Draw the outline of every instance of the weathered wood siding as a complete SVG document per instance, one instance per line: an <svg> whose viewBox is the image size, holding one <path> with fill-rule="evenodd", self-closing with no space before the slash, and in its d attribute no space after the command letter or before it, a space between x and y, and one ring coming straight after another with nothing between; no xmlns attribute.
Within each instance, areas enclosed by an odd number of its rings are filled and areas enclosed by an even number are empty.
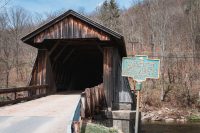
<svg viewBox="0 0 200 133"><path fill-rule="evenodd" d="M55 81L54 80L53 76L52 69L49 57L48 52L47 50L38 50L38 54L35 61L31 76L31 80L30 81L29 86L38 85L44 85L48 84L49 86L48 90L47 90L48 92L55 91L56 89Z"/></svg>
<svg viewBox="0 0 200 133"><path fill-rule="evenodd" d="M46 84L50 85L49 86L49 90L48 91L52 92L56 92L57 90L56 84L53 72L52 64L50 59L48 51L46 53L46 64L47 62L46 69Z"/></svg>
<svg viewBox="0 0 200 133"><path fill-rule="evenodd" d="M113 53L113 73L114 71L113 75L114 83L113 89L114 87L114 93L113 102L116 103L132 103L133 101L131 91L128 80L126 77L122 77L121 71L122 65L122 58L119 54L119 52L117 48L114 48Z"/></svg>
<svg viewBox="0 0 200 133"><path fill-rule="evenodd" d="M113 76L113 61L112 63L113 57L113 48L111 47L105 47L104 50L103 65L103 83L105 95L107 106L109 108L113 107L112 106L113 92L114 80L112 76Z"/></svg>
<svg viewBox="0 0 200 133"><path fill-rule="evenodd" d="M46 83L46 81L44 77L45 77L46 71L46 65L45 61L46 63L45 56L45 52L47 51L42 50L38 50L38 52L34 65L32 72L31 79L29 84L30 86L35 85L42 85Z"/></svg>
<svg viewBox="0 0 200 133"><path fill-rule="evenodd" d="M105 98L104 91L102 83L101 85L96 86L92 88L86 88L84 92L81 95L81 117L84 118L92 117L96 114L97 114L103 109L103 105L105 105Z"/></svg>
<svg viewBox="0 0 200 133"><path fill-rule="evenodd" d="M45 39L63 39L80 38L98 38L101 40L110 40L110 37L106 34L103 32L99 30L72 16L69 16L63 20L59 22L58 22L45 30L39 34L34 37L34 43L40 43Z"/></svg>
<svg viewBox="0 0 200 133"><path fill-rule="evenodd" d="M132 104L133 102L132 96L128 80L126 77L122 77L121 74L121 68L122 60L120 55L119 54L118 48L112 47L106 47L108 48L104 48L104 64L103 81L104 89L106 101L108 107L111 108L113 107L113 104L125 103L129 103Z"/></svg>

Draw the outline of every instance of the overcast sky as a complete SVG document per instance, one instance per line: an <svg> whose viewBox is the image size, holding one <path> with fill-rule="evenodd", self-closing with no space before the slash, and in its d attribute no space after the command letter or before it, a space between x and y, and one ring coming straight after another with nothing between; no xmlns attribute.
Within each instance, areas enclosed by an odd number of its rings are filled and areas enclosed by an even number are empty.
<svg viewBox="0 0 200 133"><path fill-rule="evenodd" d="M89 13L93 11L94 11L97 6L102 4L104 0L11 0L8 6L20 6L32 12L36 12L40 13L51 12L60 10L65 9L65 10L72 9L78 11L76 10L84 9L85 11L85 12ZM133 0L116 0L120 7L121 8L127 8L131 6ZM1 4L3 4L2 2Z"/></svg>

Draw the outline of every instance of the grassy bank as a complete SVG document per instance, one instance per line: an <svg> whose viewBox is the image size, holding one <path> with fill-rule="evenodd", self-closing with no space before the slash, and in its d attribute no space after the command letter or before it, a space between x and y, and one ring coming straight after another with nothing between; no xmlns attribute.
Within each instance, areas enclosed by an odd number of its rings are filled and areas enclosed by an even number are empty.
<svg viewBox="0 0 200 133"><path fill-rule="evenodd" d="M86 123L88 124L83 124L81 128L81 133L119 133L116 129L110 128L108 128L104 126L98 124Z"/></svg>
<svg viewBox="0 0 200 133"><path fill-rule="evenodd" d="M200 122L200 115L192 115L186 118L188 119L188 120L192 122Z"/></svg>

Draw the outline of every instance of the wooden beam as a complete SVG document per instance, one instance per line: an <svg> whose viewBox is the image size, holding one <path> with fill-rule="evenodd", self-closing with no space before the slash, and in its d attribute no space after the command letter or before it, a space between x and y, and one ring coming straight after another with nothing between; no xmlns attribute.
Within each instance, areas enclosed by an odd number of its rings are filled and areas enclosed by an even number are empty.
<svg viewBox="0 0 200 133"><path fill-rule="evenodd" d="M40 80L41 80L40 76L41 72L41 65L40 67L41 63L40 65L41 61L41 57L42 58L40 49L38 52L39 52L38 56L38 60L37 67L38 68L37 71L37 85L40 85Z"/></svg>
<svg viewBox="0 0 200 133"><path fill-rule="evenodd" d="M98 44L96 45L100 52L103 54L103 50Z"/></svg>
<svg viewBox="0 0 200 133"><path fill-rule="evenodd" d="M113 52L113 48L111 47L107 47L105 48L104 49L103 64L103 83L105 95L107 106L109 110L112 108L113 92L113 83L114 85L113 78L113 55L114 57Z"/></svg>
<svg viewBox="0 0 200 133"><path fill-rule="evenodd" d="M59 45L60 41L57 41L54 45L49 52L49 57L57 47Z"/></svg>
<svg viewBox="0 0 200 133"><path fill-rule="evenodd" d="M63 62L63 64L68 60L75 50L76 49L72 49L64 59Z"/></svg>
<svg viewBox="0 0 200 133"><path fill-rule="evenodd" d="M46 50L44 54L45 58L44 56L44 69L43 73L44 75L43 80L43 84L46 84L47 75L46 77L47 71L47 61L48 55L48 51Z"/></svg>
<svg viewBox="0 0 200 133"><path fill-rule="evenodd" d="M53 60L56 61L59 57L64 51L68 46L66 46L60 51L59 52L56 56L55 56Z"/></svg>

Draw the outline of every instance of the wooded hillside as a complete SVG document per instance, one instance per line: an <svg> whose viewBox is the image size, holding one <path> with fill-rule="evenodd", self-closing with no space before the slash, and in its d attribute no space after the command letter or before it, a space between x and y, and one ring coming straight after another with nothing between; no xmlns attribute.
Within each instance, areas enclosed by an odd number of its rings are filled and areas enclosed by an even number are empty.
<svg viewBox="0 0 200 133"><path fill-rule="evenodd" d="M92 17L101 23L115 30L124 35L126 43L127 51L129 56L134 55L147 55L151 58L157 58L161 59L161 72L159 80L148 80L143 87L143 106L155 106L160 107L165 104L176 107L195 107L199 106L200 90L199 82L200 83L200 0L154 0L134 1L133 6L126 10L120 10L114 0L109 1L105 1L102 6L96 11Z"/></svg>

